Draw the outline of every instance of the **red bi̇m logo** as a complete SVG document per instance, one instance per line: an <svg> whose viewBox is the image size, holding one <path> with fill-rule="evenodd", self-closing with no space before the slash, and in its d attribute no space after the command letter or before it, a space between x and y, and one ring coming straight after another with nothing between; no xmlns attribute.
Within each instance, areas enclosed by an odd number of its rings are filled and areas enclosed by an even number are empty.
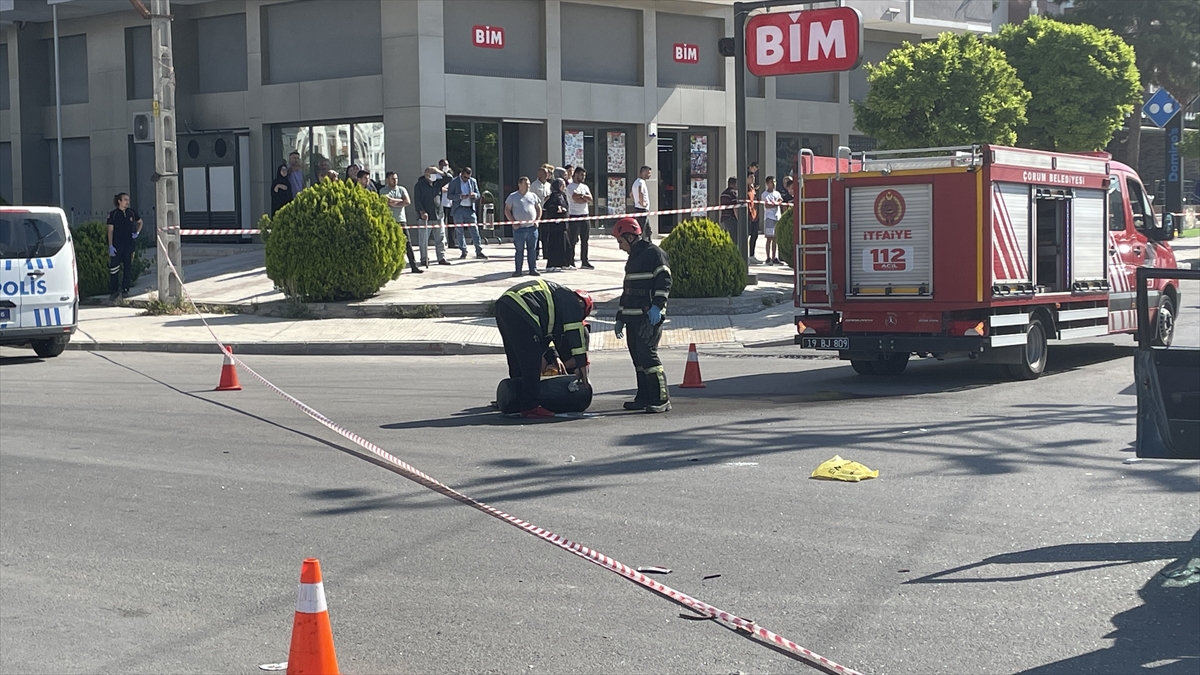
<svg viewBox="0 0 1200 675"><path fill-rule="evenodd" d="M673 60L678 63L698 63L699 58L698 49L698 45L683 43L674 43L673 48Z"/></svg>
<svg viewBox="0 0 1200 675"><path fill-rule="evenodd" d="M473 45L477 47L496 49L504 49L504 28L496 26L477 25L472 27L472 37Z"/></svg>

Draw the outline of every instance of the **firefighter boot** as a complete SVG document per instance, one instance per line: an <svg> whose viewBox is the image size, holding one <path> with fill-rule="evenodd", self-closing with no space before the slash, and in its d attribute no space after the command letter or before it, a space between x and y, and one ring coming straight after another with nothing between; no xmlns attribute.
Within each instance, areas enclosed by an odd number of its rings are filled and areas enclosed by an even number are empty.
<svg viewBox="0 0 1200 675"><path fill-rule="evenodd" d="M646 413L663 413L672 410L663 366L659 365L646 369L645 377L646 381L646 388L649 393L648 402L644 409Z"/></svg>
<svg viewBox="0 0 1200 675"><path fill-rule="evenodd" d="M647 395L648 384L645 372L639 367L636 372L637 386L637 392L633 401L628 401L622 404L625 410L643 410L647 407L647 402L651 397Z"/></svg>

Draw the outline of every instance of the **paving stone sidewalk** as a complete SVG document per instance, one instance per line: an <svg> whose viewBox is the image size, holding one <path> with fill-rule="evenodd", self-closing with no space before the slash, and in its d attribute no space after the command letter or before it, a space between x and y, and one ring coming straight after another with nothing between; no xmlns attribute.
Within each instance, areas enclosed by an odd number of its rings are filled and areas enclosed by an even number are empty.
<svg viewBox="0 0 1200 675"><path fill-rule="evenodd" d="M491 303L519 279L513 278L514 250L510 244L485 245L486 260L476 259L472 250L467 259L459 259L458 249L448 251L451 266L440 266L433 260L423 274L412 274L407 268L376 295L363 301L307 304L306 311L316 318L377 318L395 316L396 311L435 304L446 317L477 317L486 315ZM263 246L228 244L234 250L245 250L184 267L184 276L190 295L200 304L227 306L242 314L288 316L289 310L283 296L265 274ZM758 282L736 298L689 299L672 297L669 312L674 316L755 313L769 306L791 302L793 271L784 266L753 266ZM542 277L570 287L587 289L597 301L597 314L613 316L621 288L626 257L614 240L595 231L591 239L590 258L596 269L546 273ZM145 304L157 284L153 270L140 283L131 300L134 305ZM185 258L189 244L184 242Z"/></svg>

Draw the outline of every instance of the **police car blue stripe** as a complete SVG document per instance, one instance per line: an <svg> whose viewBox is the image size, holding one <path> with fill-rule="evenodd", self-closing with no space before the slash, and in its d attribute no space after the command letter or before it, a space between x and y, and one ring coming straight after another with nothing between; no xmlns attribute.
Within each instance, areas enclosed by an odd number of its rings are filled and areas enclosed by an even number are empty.
<svg viewBox="0 0 1200 675"><path fill-rule="evenodd" d="M42 324L41 316L39 311L35 309L34 314L36 326L41 328Z"/></svg>
<svg viewBox="0 0 1200 675"><path fill-rule="evenodd" d="M32 260L28 260L27 259L26 264L27 269L33 269L33 265Z"/></svg>
<svg viewBox="0 0 1200 675"><path fill-rule="evenodd" d="M12 269L11 264L12 266L12 261L10 260L5 260L5 269L6 271L10 271Z"/></svg>
<svg viewBox="0 0 1200 675"><path fill-rule="evenodd" d="M55 320L55 325L60 326L62 325L62 321L59 307L58 309L57 307L53 308Z"/></svg>
<svg viewBox="0 0 1200 675"><path fill-rule="evenodd" d="M52 259L48 258L45 260L48 269L52 269L53 268L53 264Z"/></svg>
<svg viewBox="0 0 1200 675"><path fill-rule="evenodd" d="M43 259L36 259L36 264L38 269L43 269Z"/></svg>

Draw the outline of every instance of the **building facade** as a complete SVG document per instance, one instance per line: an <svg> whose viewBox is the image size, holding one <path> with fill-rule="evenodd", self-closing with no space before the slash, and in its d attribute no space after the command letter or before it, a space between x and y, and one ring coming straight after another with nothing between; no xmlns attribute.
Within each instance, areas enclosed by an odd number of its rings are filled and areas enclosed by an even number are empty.
<svg viewBox="0 0 1200 675"><path fill-rule="evenodd" d="M651 206L664 209L715 203L734 167L734 60L717 54L717 40L733 34L733 2L720 0L176 0L172 4L179 151L185 227L253 227L268 205L271 176L292 150L299 153L309 180L357 161L382 182L384 171L395 171L411 186L426 166L447 157L455 168L470 164L483 189L503 199L522 174L532 176L541 163L584 165L600 212L622 211L640 165L652 168ZM108 212L114 192L129 191L140 211L153 217L153 143L135 142L135 118L151 111L150 27L126 0L73 0L59 5L59 63L62 116L64 203L77 221ZM47 0L0 0L0 195L14 203L59 203L53 32ZM874 142L855 130L850 104L867 94L866 71L746 79L749 154L764 174L791 174L801 146L829 156L839 145L868 150ZM878 61L897 45L934 36L944 30L985 32L1037 9L1032 0L848 0L862 14L865 28L864 61ZM664 217L658 227L665 232L675 221Z"/></svg>

